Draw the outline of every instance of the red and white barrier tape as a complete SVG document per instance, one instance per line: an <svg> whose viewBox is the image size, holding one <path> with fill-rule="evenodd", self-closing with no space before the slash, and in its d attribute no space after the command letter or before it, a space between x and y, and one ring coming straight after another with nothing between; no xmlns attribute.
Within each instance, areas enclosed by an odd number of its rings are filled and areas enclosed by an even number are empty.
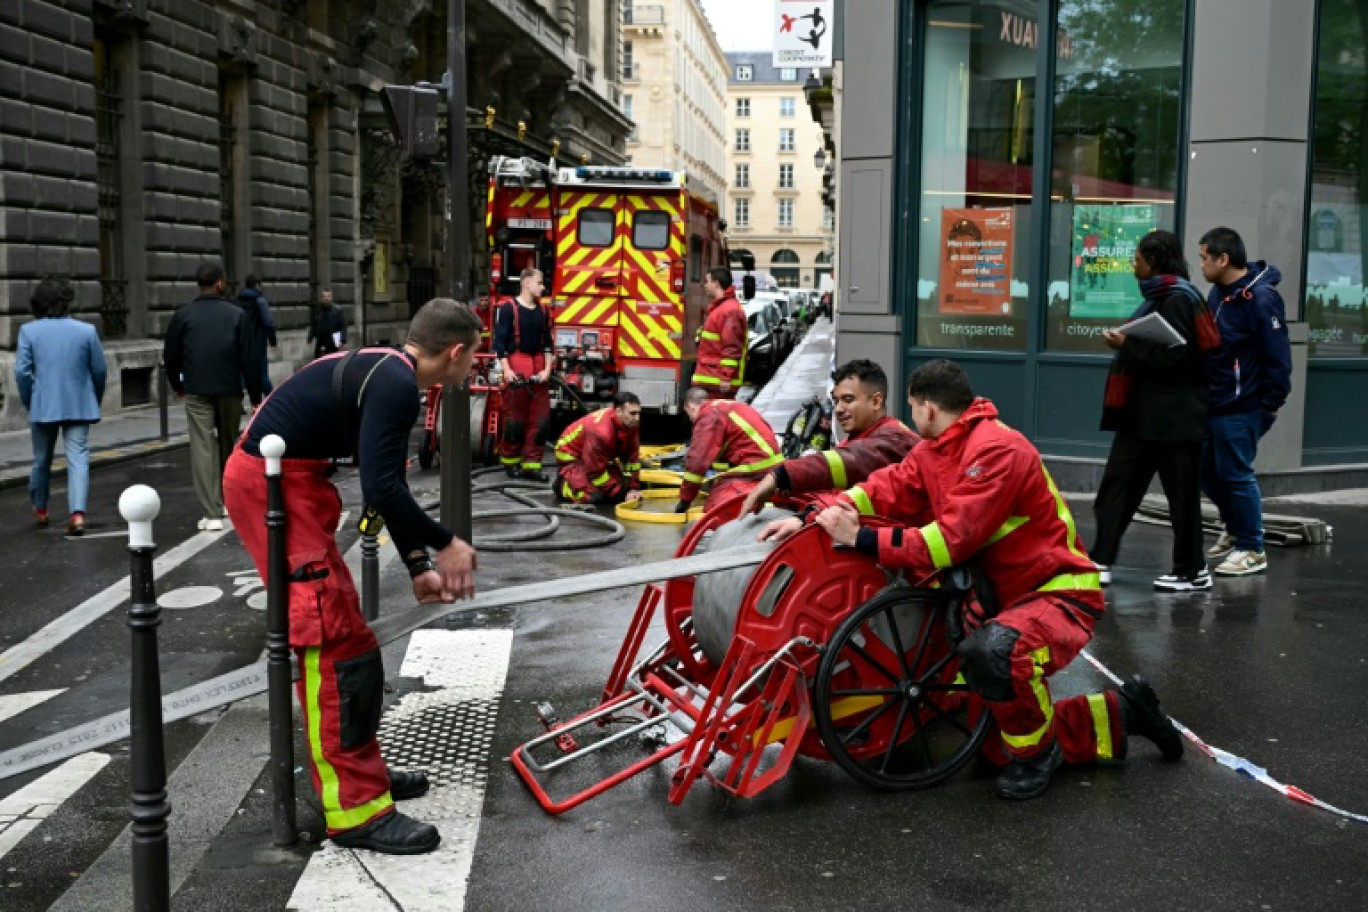
<svg viewBox="0 0 1368 912"><path fill-rule="evenodd" d="M1265 768L1257 766L1247 759L1230 753L1220 748L1209 745L1195 733L1177 720L1169 717L1181 733L1209 758L1273 790L1294 801L1313 806L1345 818L1368 824L1368 815L1350 812L1316 798L1300 788L1280 782L1270 776ZM1081 654L1093 667L1110 680L1119 688L1123 683L1120 678L1084 649Z"/></svg>

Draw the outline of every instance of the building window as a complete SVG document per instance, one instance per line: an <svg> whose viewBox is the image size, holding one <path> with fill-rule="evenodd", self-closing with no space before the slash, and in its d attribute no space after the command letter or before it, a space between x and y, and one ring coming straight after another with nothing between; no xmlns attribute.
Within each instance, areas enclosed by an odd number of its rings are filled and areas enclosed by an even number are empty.
<svg viewBox="0 0 1368 912"><path fill-rule="evenodd" d="M734 199L734 227L739 228L748 228L750 223L750 199Z"/></svg>
<svg viewBox="0 0 1368 912"><path fill-rule="evenodd" d="M735 139L735 151L742 152L746 152L750 151L750 130L743 128L736 130Z"/></svg>
<svg viewBox="0 0 1368 912"><path fill-rule="evenodd" d="M96 115L96 182L98 205L98 242L100 257L101 316L107 338L123 336L127 328L128 299L123 250L123 231L121 180L123 143L121 137L122 108L123 98L118 71L111 59L110 43L101 35L94 40Z"/></svg>
<svg viewBox="0 0 1368 912"><path fill-rule="evenodd" d="M834 230L834 211L830 208L824 207L823 212L823 232L830 232Z"/></svg>
<svg viewBox="0 0 1368 912"><path fill-rule="evenodd" d="M797 72L796 68L785 67L780 69L780 81L795 81L797 77Z"/></svg>
<svg viewBox="0 0 1368 912"><path fill-rule="evenodd" d="M635 81L639 79L640 75L634 63L634 50L632 41L622 41L622 77L624 81Z"/></svg>
<svg viewBox="0 0 1368 912"><path fill-rule="evenodd" d="M794 201L791 199L782 199L778 201L778 224L781 229L791 229L793 226L793 219Z"/></svg>
<svg viewBox="0 0 1368 912"><path fill-rule="evenodd" d="M752 65L742 64L736 66L735 75L736 82L748 82L753 80L753 69Z"/></svg>
<svg viewBox="0 0 1368 912"><path fill-rule="evenodd" d="M779 164L779 181L778 185L780 189L794 189L794 167L792 163Z"/></svg>
<svg viewBox="0 0 1368 912"><path fill-rule="evenodd" d="M628 141L633 141L637 140L637 130L634 118L634 99L632 95L623 95L622 108L624 116L628 119L633 121L630 131L627 137Z"/></svg>
<svg viewBox="0 0 1368 912"><path fill-rule="evenodd" d="M791 152L795 151L795 130L792 128L781 128L779 132L779 152Z"/></svg>
<svg viewBox="0 0 1368 912"><path fill-rule="evenodd" d="M735 165L735 179L734 184L737 189L749 189L751 185L750 182L750 164L740 163Z"/></svg>
<svg viewBox="0 0 1368 912"><path fill-rule="evenodd" d="M781 117L792 118L795 114L795 100L792 98L781 98L779 101L779 113Z"/></svg>
<svg viewBox="0 0 1368 912"><path fill-rule="evenodd" d="M736 98L736 117L751 117L751 102L749 98Z"/></svg>
<svg viewBox="0 0 1368 912"><path fill-rule="evenodd" d="M777 285L783 288L798 288L800 279L800 259L797 253L789 249L780 249L772 255L770 266L770 272Z"/></svg>

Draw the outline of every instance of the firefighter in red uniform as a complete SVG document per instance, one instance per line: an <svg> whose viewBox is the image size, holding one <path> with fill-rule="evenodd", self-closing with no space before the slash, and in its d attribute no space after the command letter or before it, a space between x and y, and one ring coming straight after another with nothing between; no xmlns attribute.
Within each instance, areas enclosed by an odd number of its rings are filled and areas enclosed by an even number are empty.
<svg viewBox="0 0 1368 912"><path fill-rule="evenodd" d="M640 400L635 394L623 391L614 396L614 406L596 411L577 420L562 435L554 447L560 475L555 488L559 500L575 503L591 503L596 506L640 499L640 458L639 427L641 415Z"/></svg>
<svg viewBox="0 0 1368 912"><path fill-rule="evenodd" d="M394 801L418 797L429 789L425 773L388 770L376 739L384 700L384 670L376 638L362 616L357 592L334 535L340 520L341 500L331 479L337 460L357 460L364 501L382 517L411 575L414 594L420 602L451 601L474 593L475 550L434 521L416 502L403 479L409 435L420 411L416 391L437 384L462 385L467 378L482 325L473 311L451 299L435 299L415 313L403 349L367 348L320 358L289 377L260 407L229 458L224 477L225 504L236 530L263 579L267 576L266 487L260 442L270 434L283 438L286 449L282 464L289 581L289 638L299 663L297 692L310 753L313 784L321 799L328 834L338 845L394 854L416 854L434 850L441 839L436 828L395 811Z"/></svg>
<svg viewBox="0 0 1368 912"><path fill-rule="evenodd" d="M724 400L710 400L708 390L694 386L685 395L684 410L693 425L676 512L687 512L698 493L710 468L722 473L712 479L709 504L715 505L749 490L764 472L782 462L781 449L773 431L761 415L746 403Z"/></svg>
<svg viewBox="0 0 1368 912"><path fill-rule="evenodd" d="M500 443L500 459L509 477L520 477L543 482L549 480L541 470L550 418L549 380L553 365L552 319L549 308L540 303L544 285L542 272L529 267L520 274L520 293L516 299L503 301L498 307L493 346L503 374Z"/></svg>
<svg viewBox="0 0 1368 912"><path fill-rule="evenodd" d="M1138 675L1118 690L1051 701L1046 678L1067 666L1091 638L1093 627L1105 608L1097 571L1079 540L1070 511L1029 440L999 421L992 402L974 396L966 373L955 363L939 358L920 366L910 377L908 392L914 422L924 438L904 461L874 473L867 481L840 495L814 519L839 543L876 557L883 566L903 569L914 584L928 583L943 570L972 560L993 588L993 597L976 600L966 611L964 636L956 649L966 681L981 695L994 715L1007 765L995 786L1003 798L1026 799L1042 795L1060 764L1124 758L1130 733L1154 740L1167 760L1182 756L1182 737L1161 710L1153 689ZM885 515L909 526L877 529L859 525L860 513ZM796 519L770 524L760 537L783 537Z"/></svg>
<svg viewBox="0 0 1368 912"><path fill-rule="evenodd" d="M860 359L841 365L833 374L834 416L847 437L832 450L811 453L783 462L750 491L743 506L743 513L758 513L776 492L788 495L798 495L834 489L841 490L863 481L876 470L900 462L920 438L900 421L886 413L887 378L882 368L870 360Z"/></svg>
<svg viewBox="0 0 1368 912"><path fill-rule="evenodd" d="M747 348L747 319L742 307L736 298L732 275L728 267L711 267L704 280L704 289L711 301L705 313L704 324L698 336L697 359L691 385L707 389L711 398L733 399L743 380Z"/></svg>

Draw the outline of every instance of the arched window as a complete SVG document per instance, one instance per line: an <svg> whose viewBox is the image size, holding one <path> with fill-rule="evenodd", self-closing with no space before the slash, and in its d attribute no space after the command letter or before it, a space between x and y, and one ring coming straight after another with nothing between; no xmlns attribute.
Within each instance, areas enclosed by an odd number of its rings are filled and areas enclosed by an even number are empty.
<svg viewBox="0 0 1368 912"><path fill-rule="evenodd" d="M777 285L783 288L795 288L799 286L800 275L798 266L800 259L797 253L790 249L784 248L777 251L772 255L770 272Z"/></svg>
<svg viewBox="0 0 1368 912"><path fill-rule="evenodd" d="M819 288L823 288L823 277L833 276L832 258L829 252L824 251L817 254L815 258L814 279L814 285Z"/></svg>

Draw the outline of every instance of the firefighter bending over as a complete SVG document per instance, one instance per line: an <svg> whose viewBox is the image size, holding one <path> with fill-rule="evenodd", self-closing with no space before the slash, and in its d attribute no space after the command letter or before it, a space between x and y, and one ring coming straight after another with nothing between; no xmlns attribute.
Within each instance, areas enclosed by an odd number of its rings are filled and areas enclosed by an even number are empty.
<svg viewBox="0 0 1368 912"><path fill-rule="evenodd" d="M711 301L705 312L704 324L698 335L697 362L690 385L707 389L711 398L733 399L743 381L747 347L747 317L736 297L731 270L723 266L710 268L704 280L704 289Z"/></svg>
<svg viewBox="0 0 1368 912"><path fill-rule="evenodd" d="M560 473L555 488L559 500L601 506L640 499L640 458L639 427L641 416L641 402L634 393L624 391L616 394L613 407L602 409L580 418L567 429L554 447Z"/></svg>
<svg viewBox="0 0 1368 912"><path fill-rule="evenodd" d="M888 383L884 370L872 360L858 359L842 365L833 372L834 415L846 436L834 449L806 454L798 458L784 461L750 491L743 506L743 513L758 513L774 494L797 495L834 489L841 490L863 481L876 470L900 462L920 438L886 411Z"/></svg>
<svg viewBox="0 0 1368 912"><path fill-rule="evenodd" d="M711 483L709 499L710 508L749 490L764 472L782 462L779 445L773 431L763 417L748 404L732 400L710 400L708 390L695 386L686 393L683 409L693 425L676 512L686 512L696 497L710 468L723 474L714 477Z"/></svg>
<svg viewBox="0 0 1368 912"><path fill-rule="evenodd" d="M451 601L474 594L475 550L438 524L416 503L404 480L408 438L420 411L417 391L439 384L459 387L466 381L480 337L481 323L473 311L451 299L434 299L415 313L403 349L365 348L316 359L282 383L258 409L227 463L223 487L228 514L263 579L267 578L266 487L260 443L268 435L279 435L286 444L282 483L288 534L289 638L300 666L297 692L310 753L313 784L322 802L328 835L341 846L394 854L417 854L435 850L441 838L436 828L395 811L394 801L416 798L428 791L427 775L388 769L376 736L381 719L385 676L377 640L362 616L356 587L334 537L342 506L332 478L337 460L357 460L363 499L382 516L410 573L414 593L420 602Z"/></svg>
<svg viewBox="0 0 1368 912"><path fill-rule="evenodd" d="M494 351L499 360L504 380L501 400L500 459L509 477L520 477L542 482L547 481L542 465L550 419L549 379L554 363L551 312L540 300L544 287L543 274L535 268L526 268L520 275L520 292L517 298L499 304L493 342Z"/></svg>
<svg viewBox="0 0 1368 912"><path fill-rule="evenodd" d="M1068 665L1090 639L1105 606L1097 572L1079 539L1070 511L1029 440L997 419L997 410L988 399L974 397L967 374L955 363L939 358L914 370L907 388L913 419L923 438L904 461L874 473L867 481L837 496L815 519L838 542L876 558L885 567L903 569L913 583L928 583L943 570L972 561L994 591L967 604L957 652L965 679L984 699L998 726L999 743L985 746L986 756L1007 762L995 786L1003 798L1026 799L1042 795L1060 764L1124 759L1130 734L1153 740L1167 760L1178 760L1184 751L1181 736L1161 710L1153 689L1137 675L1120 689L1051 701L1047 678ZM877 529L860 525L859 515L877 513L907 525ZM786 537L799 519L771 523L760 538Z"/></svg>

